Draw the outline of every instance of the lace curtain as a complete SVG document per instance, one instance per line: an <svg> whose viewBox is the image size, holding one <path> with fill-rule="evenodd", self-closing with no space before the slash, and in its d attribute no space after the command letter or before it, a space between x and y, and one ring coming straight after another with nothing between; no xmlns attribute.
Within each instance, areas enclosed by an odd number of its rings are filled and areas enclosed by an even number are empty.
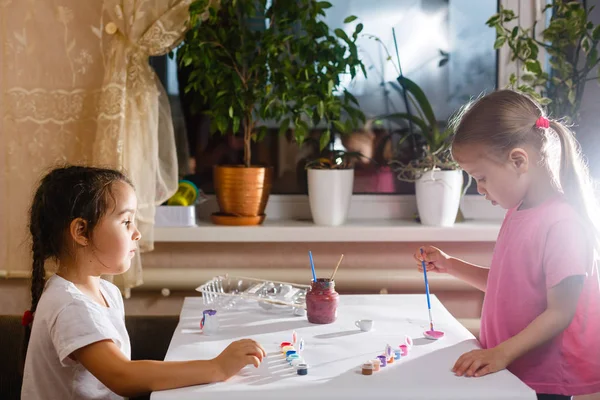
<svg viewBox="0 0 600 400"><path fill-rule="evenodd" d="M148 56L165 54L177 45L185 32L190 0L115 0L95 1L67 0L0 0L0 164L0 268L8 274L20 275L31 268L27 230L27 212L35 185L49 168L62 163L83 163L122 169L132 178L139 199L138 226L143 236L140 246L143 252L153 250L153 224L156 205L162 203L177 189L177 163L173 130L167 96L158 79L148 64ZM139 254L127 273L114 279L125 291L143 283Z"/></svg>

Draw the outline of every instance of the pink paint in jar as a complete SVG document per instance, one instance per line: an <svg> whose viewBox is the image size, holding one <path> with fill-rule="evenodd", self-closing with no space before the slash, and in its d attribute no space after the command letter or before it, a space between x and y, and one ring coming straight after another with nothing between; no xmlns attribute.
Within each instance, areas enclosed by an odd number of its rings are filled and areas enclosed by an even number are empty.
<svg viewBox="0 0 600 400"><path fill-rule="evenodd" d="M335 290L335 282L329 279L320 278L315 281L311 282L311 288L306 295L307 317L309 322L317 324L326 324L333 323L337 318L337 309L339 301L339 295Z"/></svg>

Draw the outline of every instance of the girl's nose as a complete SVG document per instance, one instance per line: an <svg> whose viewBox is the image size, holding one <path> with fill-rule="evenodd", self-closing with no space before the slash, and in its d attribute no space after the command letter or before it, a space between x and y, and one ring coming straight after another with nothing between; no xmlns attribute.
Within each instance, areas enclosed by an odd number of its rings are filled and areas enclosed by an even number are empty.
<svg viewBox="0 0 600 400"><path fill-rule="evenodd" d="M477 183L477 190L480 195L485 196L487 193L485 189L484 189L480 183Z"/></svg>
<svg viewBox="0 0 600 400"><path fill-rule="evenodd" d="M140 231L139 231L136 226L136 228L133 234L133 240L136 240L137 241L141 239L141 235Z"/></svg>

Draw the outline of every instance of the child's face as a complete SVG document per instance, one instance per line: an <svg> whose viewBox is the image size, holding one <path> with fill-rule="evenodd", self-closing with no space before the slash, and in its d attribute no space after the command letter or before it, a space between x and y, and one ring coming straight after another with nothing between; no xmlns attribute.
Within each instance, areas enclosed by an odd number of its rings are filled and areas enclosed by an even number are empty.
<svg viewBox="0 0 600 400"><path fill-rule="evenodd" d="M101 264L102 274L120 274L128 270L131 264L131 260L138 250L137 241L142 237L134 223L135 211L137 207L137 199L134 191L130 185L124 182L118 181L112 185L111 190L114 201L114 207L110 207L108 211L99 221L92 233L92 253Z"/></svg>
<svg viewBox="0 0 600 400"><path fill-rule="evenodd" d="M523 174L522 166L516 165L508 155L505 161L492 155L491 151L482 145L462 145L453 149L453 156L463 170L473 177L477 184L477 189L480 194L485 196L487 200L491 201L493 205L499 205L505 209L515 208L525 197L527 190L527 183Z"/></svg>

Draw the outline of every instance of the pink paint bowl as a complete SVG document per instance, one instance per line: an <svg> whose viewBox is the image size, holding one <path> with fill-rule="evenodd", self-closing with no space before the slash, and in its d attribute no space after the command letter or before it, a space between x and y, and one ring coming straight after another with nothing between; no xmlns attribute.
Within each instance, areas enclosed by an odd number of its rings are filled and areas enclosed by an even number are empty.
<svg viewBox="0 0 600 400"><path fill-rule="evenodd" d="M445 334L443 331L432 330L428 330L423 333L424 337L431 340L437 340L443 338Z"/></svg>

